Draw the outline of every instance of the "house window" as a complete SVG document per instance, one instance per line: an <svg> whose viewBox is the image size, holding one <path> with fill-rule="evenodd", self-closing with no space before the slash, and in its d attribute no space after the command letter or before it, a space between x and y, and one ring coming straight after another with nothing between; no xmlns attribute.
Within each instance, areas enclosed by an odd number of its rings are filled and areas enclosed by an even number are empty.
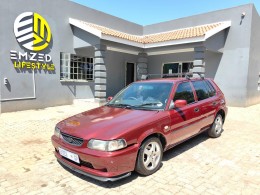
<svg viewBox="0 0 260 195"><path fill-rule="evenodd" d="M167 63L163 64L163 75L167 74L171 75L172 73L173 77L182 77L181 76L181 73L182 74L187 73L191 72L190 71L193 67L193 62L178 62L176 63ZM183 78L186 75L182 75ZM174 76L175 73L176 75L177 76ZM177 75L178 74L180 74L180 75Z"/></svg>
<svg viewBox="0 0 260 195"><path fill-rule="evenodd" d="M84 81L88 80L91 81L94 79L93 76L93 66L94 68L93 62L93 58L91 58L84 56L80 56L72 54L66 53L61 53L60 56L61 71L60 72L60 80L69 80Z"/></svg>

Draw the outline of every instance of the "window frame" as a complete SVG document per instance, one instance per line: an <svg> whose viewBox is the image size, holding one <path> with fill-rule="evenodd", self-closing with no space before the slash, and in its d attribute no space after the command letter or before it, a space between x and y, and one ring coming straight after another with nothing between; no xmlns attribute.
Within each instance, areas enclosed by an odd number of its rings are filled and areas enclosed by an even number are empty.
<svg viewBox="0 0 260 195"><path fill-rule="evenodd" d="M193 61L189 61L190 60L186 61L177 61L167 62L163 62L161 68L161 76L164 74L169 74L167 73L163 73L164 67L164 65L171 64L178 64L178 73L176 74L181 74L175 77L185 77L185 75L181 75L183 76L180 75L184 72L182 71L183 67L184 62L185 63L189 63L193 65L191 66L193 67L189 68L189 71L193 69L194 66ZM190 72L186 72L184 73L188 73ZM175 74L177 73L172 73Z"/></svg>
<svg viewBox="0 0 260 195"><path fill-rule="evenodd" d="M190 86L194 99L194 101L190 103L188 103L187 99L186 102L187 100L187 105L189 105L193 104L197 102L197 96L196 98L195 94L196 96L194 88L190 81L182 81L184 82L179 82L176 87L172 97L172 101L174 102L174 99L178 88L181 84L188 83Z"/></svg>
<svg viewBox="0 0 260 195"><path fill-rule="evenodd" d="M210 97L212 97L216 96L217 92L216 90L209 80L205 80L206 86L207 84L211 91L211 93L210 91L211 94L213 89L214 95L211 96L209 93Z"/></svg>
<svg viewBox="0 0 260 195"><path fill-rule="evenodd" d="M198 102L201 101L208 99L212 97L216 96L216 91L214 88L215 91L215 95L214 96L210 96L209 89L210 91L210 88L207 83L206 80L193 80L195 81L191 81L192 86L196 95L196 96ZM209 97L202 99L199 100L199 97L197 93L196 89L194 85L195 82L200 82L204 83L204 87L208 90L206 91L208 96ZM211 87L215 88L213 86Z"/></svg>
<svg viewBox="0 0 260 195"><path fill-rule="evenodd" d="M81 56L79 55L62 52L60 52L60 81L63 82L94 82L95 77L94 76L94 59L93 57ZM88 70L88 68L85 69L85 65L90 66L88 65L92 66L92 70L91 70L89 75Z"/></svg>

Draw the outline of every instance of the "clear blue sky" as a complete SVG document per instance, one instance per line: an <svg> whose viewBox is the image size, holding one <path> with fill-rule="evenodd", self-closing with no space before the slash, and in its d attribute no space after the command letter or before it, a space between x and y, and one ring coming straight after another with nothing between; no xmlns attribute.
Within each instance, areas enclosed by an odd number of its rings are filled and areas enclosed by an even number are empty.
<svg viewBox="0 0 260 195"><path fill-rule="evenodd" d="M256 8L260 15L260 0L71 0L75 2L86 6L121 18L138 24L145 25L166 21L184 17L198 14L237 6L250 3L254 3Z"/></svg>

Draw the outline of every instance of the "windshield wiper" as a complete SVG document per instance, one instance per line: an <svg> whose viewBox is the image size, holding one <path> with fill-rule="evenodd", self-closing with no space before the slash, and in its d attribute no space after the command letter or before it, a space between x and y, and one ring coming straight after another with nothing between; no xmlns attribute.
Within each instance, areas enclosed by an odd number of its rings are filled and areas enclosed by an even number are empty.
<svg viewBox="0 0 260 195"><path fill-rule="evenodd" d="M107 104L107 106L112 106L116 107L125 108L131 109L133 107L131 105L127 104Z"/></svg>
<svg viewBox="0 0 260 195"><path fill-rule="evenodd" d="M159 103L160 106L164 105L160 102L151 102L149 103L145 103L140 105L136 105L133 107L142 107L147 106L156 105L156 107Z"/></svg>

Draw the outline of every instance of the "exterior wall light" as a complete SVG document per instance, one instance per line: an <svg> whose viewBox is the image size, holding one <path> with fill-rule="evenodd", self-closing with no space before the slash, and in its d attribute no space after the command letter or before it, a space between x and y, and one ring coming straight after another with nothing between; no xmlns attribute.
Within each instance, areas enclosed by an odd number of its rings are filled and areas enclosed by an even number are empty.
<svg viewBox="0 0 260 195"><path fill-rule="evenodd" d="M241 14L241 18L240 25L241 25L244 18L245 18L246 12L242 12Z"/></svg>
<svg viewBox="0 0 260 195"><path fill-rule="evenodd" d="M8 79L6 78L4 78L4 85L7 85L8 83Z"/></svg>

